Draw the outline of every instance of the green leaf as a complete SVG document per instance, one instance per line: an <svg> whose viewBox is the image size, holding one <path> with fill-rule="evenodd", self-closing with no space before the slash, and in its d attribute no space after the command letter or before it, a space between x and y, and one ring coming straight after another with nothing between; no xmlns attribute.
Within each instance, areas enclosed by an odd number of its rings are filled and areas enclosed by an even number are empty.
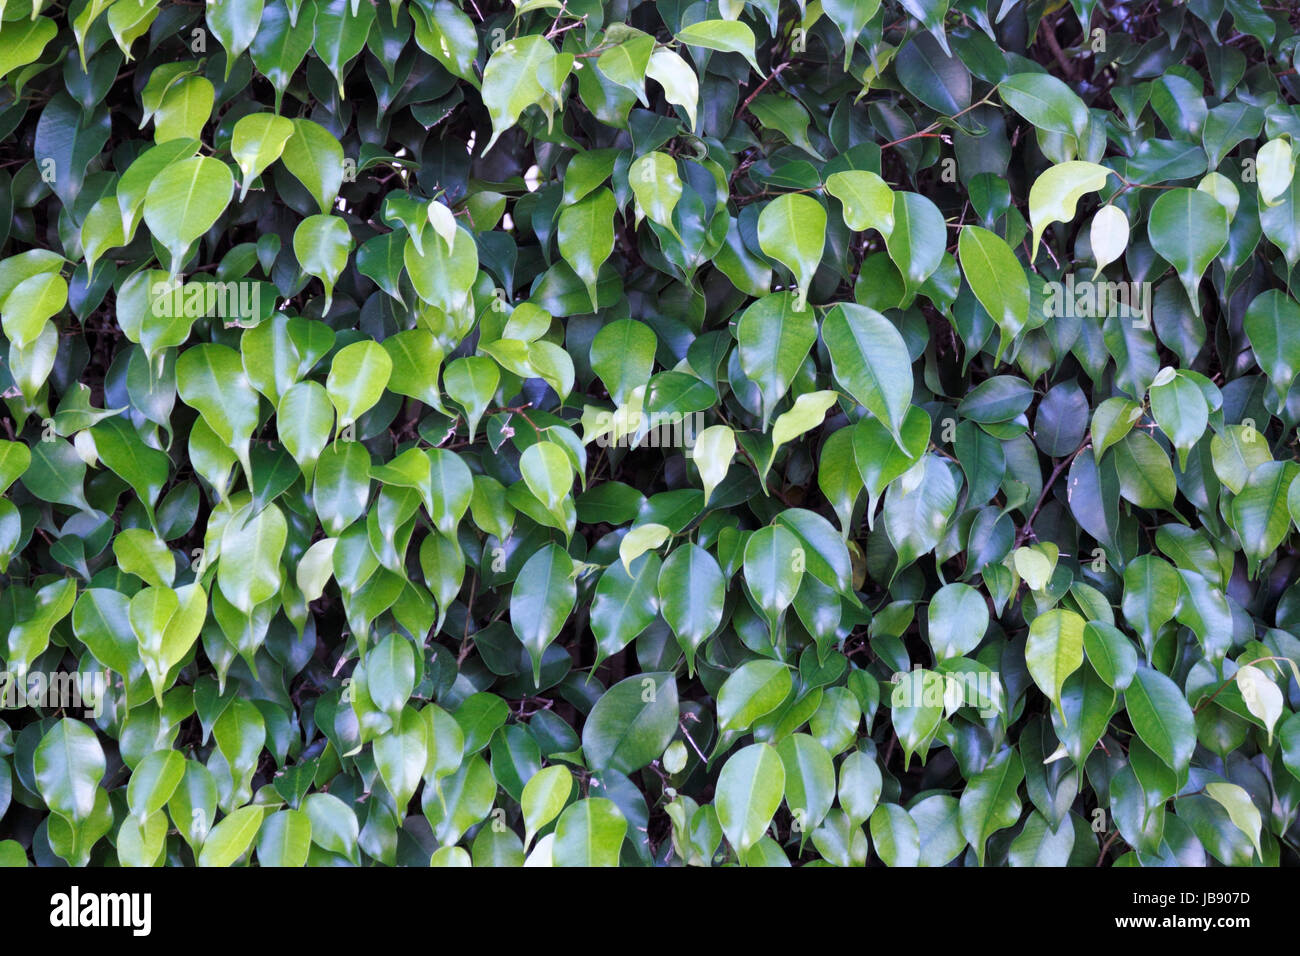
<svg viewBox="0 0 1300 956"><path fill-rule="evenodd" d="M1291 514L1288 508L1290 491L1300 467L1292 462L1267 462L1254 469L1241 490L1233 499L1231 505L1231 523L1239 538L1248 561L1248 570L1252 578L1256 575L1262 561L1273 555L1291 530Z"/></svg>
<svg viewBox="0 0 1300 956"><path fill-rule="evenodd" d="M762 394L763 410L762 421L765 429L774 410L786 393L817 338L817 326L813 310L791 292L778 292L759 298L741 313L736 323L735 332L740 365L746 376L758 386Z"/></svg>
<svg viewBox="0 0 1300 956"><path fill-rule="evenodd" d="M259 806L245 806L234 811L216 824L209 834L198 857L198 865L204 867L229 867L238 861L251 847L262 824L264 808Z"/></svg>
<svg viewBox="0 0 1300 956"><path fill-rule="evenodd" d="M957 503L958 487L949 468L935 455L926 455L913 469L920 480L905 487L900 484L893 485L885 499L884 516L886 530L898 557L898 568L905 567L921 555L935 548L946 529Z"/></svg>
<svg viewBox="0 0 1300 956"><path fill-rule="evenodd" d="M678 698L676 682L671 673L642 673L620 681L603 694L592 709L583 727L582 746L590 766L598 772L610 769L630 775L659 757L678 731Z"/></svg>
<svg viewBox="0 0 1300 956"><path fill-rule="evenodd" d="M295 229L293 240L294 253L303 271L322 280L325 290L324 310L329 311L335 285L343 274L353 244L351 234L344 220L339 217L330 215L315 215L307 218Z"/></svg>
<svg viewBox="0 0 1300 956"><path fill-rule="evenodd" d="M720 733L745 731L759 719L775 710L790 694L793 684L789 668L779 661L757 660L744 664L735 670L723 683L717 694L718 720Z"/></svg>
<svg viewBox="0 0 1300 956"><path fill-rule="evenodd" d="M526 829L525 846L531 846L536 834L559 815L567 803L573 789L573 777L568 768L557 764L539 770L529 780L524 788L520 802Z"/></svg>
<svg viewBox="0 0 1300 956"><path fill-rule="evenodd" d="M294 125L293 133L285 142L280 158L286 168L307 190L316 201L322 215L330 214L343 182L343 150L338 140L320 124L300 117L292 121Z"/></svg>
<svg viewBox="0 0 1300 956"><path fill-rule="evenodd" d="M1025 650L1026 663L1031 677L1037 685L1060 710L1062 689L1067 678L1082 665L1084 657L1084 634L1085 620L1073 611L1054 609L1035 617L1031 624ZM1062 721L1067 719L1061 710Z"/></svg>
<svg viewBox="0 0 1300 956"><path fill-rule="evenodd" d="M445 534L453 534L458 523L468 508L473 494L473 477L468 467L455 452L434 447L427 452L430 463L430 499L433 505L430 515L437 530Z"/></svg>
<svg viewBox="0 0 1300 956"><path fill-rule="evenodd" d="M155 142L162 143L177 139L188 140L197 140L211 115L215 99L215 88L207 78L196 76L188 76L180 79L166 91L153 117L155 124Z"/></svg>
<svg viewBox="0 0 1300 956"><path fill-rule="evenodd" d="M1115 448L1115 466L1119 474L1120 490L1124 498L1143 508L1172 508L1177 489L1175 477L1167 455L1154 440L1144 433L1130 432Z"/></svg>
<svg viewBox="0 0 1300 956"><path fill-rule="evenodd" d="M1153 384L1149 391L1149 395L1153 416L1163 432L1168 436L1178 450L1180 470L1186 470L1188 454L1208 428L1209 408L1199 386L1184 374L1176 373L1169 380L1160 384Z"/></svg>
<svg viewBox="0 0 1300 956"><path fill-rule="evenodd" d="M558 634L573 609L576 599L576 587L572 577L573 563L569 555L555 544L548 544L535 552L524 565L511 591L510 606L511 626L532 659L534 683L540 682L542 654Z"/></svg>
<svg viewBox="0 0 1300 956"><path fill-rule="evenodd" d="M964 275L976 297L1001 330L1001 338L997 353L998 358L1023 331L1029 320L1030 292L1025 272L1010 247L996 233L971 224L962 229L959 238L959 252Z"/></svg>
<svg viewBox="0 0 1300 956"><path fill-rule="evenodd" d="M857 39L867 22L873 18L880 8L880 0L823 0L823 12L839 31L844 41L845 53L844 71L848 72Z"/></svg>
<svg viewBox="0 0 1300 956"><path fill-rule="evenodd" d="M631 572L620 563L611 564L600 577L591 609L591 628L597 642L597 659L601 660L618 653L655 621L658 608L657 582L662 564L657 554L650 554L632 561L636 572Z"/></svg>
<svg viewBox="0 0 1300 956"><path fill-rule="evenodd" d="M1300 306L1293 298L1278 290L1267 290L1254 298L1245 312L1244 325L1255 360L1268 377L1280 401L1284 400L1300 368Z"/></svg>
<svg viewBox="0 0 1300 956"><path fill-rule="evenodd" d="M1087 107L1065 82L1046 73L1018 73L1007 77L998 84L998 92L1003 101L1038 129L1083 140L1089 119Z"/></svg>
<svg viewBox="0 0 1300 956"><path fill-rule="evenodd" d="M889 237L894 227L894 192L878 175L866 170L848 170L831 174L826 180L826 190L842 202L844 222L856 232L875 228L884 239Z"/></svg>
<svg viewBox="0 0 1300 956"><path fill-rule="evenodd" d="M818 201L809 196L787 192L768 203L758 217L758 244L765 253L792 271L800 289L797 307L806 302L809 289L822 258L822 249L826 244L826 211Z"/></svg>
<svg viewBox="0 0 1300 956"><path fill-rule="evenodd" d="M103 750L93 730L77 720L65 717L57 721L42 737L34 752L35 779L40 795L51 810L75 825L86 822L94 810L99 784L105 773L106 762Z"/></svg>
<svg viewBox="0 0 1300 956"><path fill-rule="evenodd" d="M749 536L744 553L744 571L745 583L758 608L767 618L771 631L775 635L780 618L793 601L802 577L807 558L800 541L792 532L779 524L763 528Z"/></svg>
<svg viewBox="0 0 1300 956"><path fill-rule="evenodd" d="M1085 625L1083 644L1088 661L1096 672L1108 686L1117 691L1123 691L1131 682L1137 666L1137 655L1128 637L1113 625L1100 621L1090 621Z"/></svg>
<svg viewBox="0 0 1300 956"><path fill-rule="evenodd" d="M263 0L215 0L206 10L207 23L225 51L225 77L228 81L234 65L244 51L248 49L258 31L263 12Z"/></svg>
<svg viewBox="0 0 1300 956"><path fill-rule="evenodd" d="M609 257L614 247L615 236L614 219L616 204L613 193L607 189L600 189L575 204L562 210L558 219L557 233L560 252L586 286L592 303L598 302L597 279L601 267Z"/></svg>
<svg viewBox="0 0 1300 956"><path fill-rule="evenodd" d="M1256 156L1256 173L1260 197L1268 207L1276 205L1281 197L1290 187L1295 171L1295 161L1292 146L1289 139L1274 138L1260 148Z"/></svg>
<svg viewBox="0 0 1300 956"><path fill-rule="evenodd" d="M863 417L852 428L852 441L855 463L869 498L867 513L868 526L873 529L876 505L887 487L919 461L929 442L931 427L929 417L922 408L912 406L907 410L900 431L901 443L895 440L885 424L874 418Z"/></svg>
<svg viewBox="0 0 1300 956"><path fill-rule="evenodd" d="M403 252L403 262L418 296L426 303L448 313L455 313L463 309L468 301L470 289L478 269L478 256L471 233L458 227L454 241L449 251L443 241L430 241L437 236L431 225L425 225L426 234L419 245L409 236Z"/></svg>
<svg viewBox="0 0 1300 956"><path fill-rule="evenodd" d="M473 21L452 0L436 0L432 3L414 5L409 8L413 21L415 41L420 48L434 57L453 74L478 85L473 68L479 44Z"/></svg>
<svg viewBox="0 0 1300 956"><path fill-rule="evenodd" d="M553 865L560 867L610 867L618 865L620 852L628 827L626 818L613 801L602 798L585 798L570 805L561 815L556 825L552 854Z"/></svg>
<svg viewBox="0 0 1300 956"><path fill-rule="evenodd" d="M1236 784L1215 781L1205 784L1205 791L1208 796L1225 808L1234 825L1250 838L1261 861L1265 858L1261 843L1262 817L1247 791Z"/></svg>
<svg viewBox="0 0 1300 956"><path fill-rule="evenodd" d="M173 163L157 174L149 185L144 202L144 219L152 233L171 255L171 275L181 272L186 251L192 243L210 229L225 210L233 193L234 179L227 164L209 157L196 156Z"/></svg>
<svg viewBox="0 0 1300 956"><path fill-rule="evenodd" d="M938 269L947 245L946 226L942 214L936 205L926 197L914 192L896 192L894 196L893 227L885 238L889 256L903 278L909 300Z"/></svg>
<svg viewBox="0 0 1300 956"><path fill-rule="evenodd" d="M1112 171L1095 163L1073 160L1054 165L1037 177L1029 191L1029 212L1033 230L1030 262L1036 261L1040 239L1047 226L1057 222L1069 223L1073 220L1078 201L1084 194L1103 189Z"/></svg>
<svg viewBox="0 0 1300 956"><path fill-rule="evenodd" d="M673 212L683 194L683 185L674 158L662 152L654 151L635 159L628 171L628 180L635 198L635 220L638 225L644 216L665 228L677 238L677 229L673 222Z"/></svg>
<svg viewBox="0 0 1300 956"><path fill-rule="evenodd" d="M443 383L448 396L465 410L468 421L470 438L475 436L478 424L499 385L500 371L495 362L488 358L480 356L470 356L454 360L446 366L443 376Z"/></svg>
<svg viewBox="0 0 1300 956"><path fill-rule="evenodd" d="M812 736L799 733L785 738L776 746L785 774L785 801L793 818L798 821L798 828L804 840L822 821L830 810L836 794L836 775L830 752Z"/></svg>
<svg viewBox="0 0 1300 956"><path fill-rule="evenodd" d="M345 99L344 82L350 62L364 49L367 36L375 19L375 8L372 4L347 0L316 0L315 28L313 46L317 54L336 80L340 99Z"/></svg>
<svg viewBox="0 0 1300 956"><path fill-rule="evenodd" d="M644 323L630 319L619 319L604 325L596 334L591 343L590 360L592 369L599 375L616 404L623 405L629 401L636 389L645 387L649 379L658 343L654 331Z"/></svg>
<svg viewBox="0 0 1300 956"><path fill-rule="evenodd" d="M1181 691L1168 676L1149 668L1140 668L1124 694L1126 707L1134 728L1140 738L1166 765L1180 775L1187 770L1196 742L1195 724L1192 711Z"/></svg>
<svg viewBox="0 0 1300 956"><path fill-rule="evenodd" d="M942 33L935 35L916 34L900 48L894 62L895 70L905 89L922 102L942 115L951 116L965 111L971 104L971 76L961 59L942 46L936 36L941 37Z"/></svg>
<svg viewBox="0 0 1300 956"><path fill-rule="evenodd" d="M416 679L416 663L414 653L409 642L397 635L388 635L365 657L366 679L366 688L370 698L377 707L396 721L414 690Z"/></svg>
<svg viewBox="0 0 1300 956"><path fill-rule="evenodd" d="M42 586L35 594L33 599L23 610L22 616L13 622L7 637L7 662L20 682L27 680L29 667L49 647L52 629L72 611L76 597L76 584L72 578L63 578Z"/></svg>
<svg viewBox="0 0 1300 956"><path fill-rule="evenodd" d="M840 766L837 794L840 806L846 813L852 826L857 827L868 820L876 808L883 787L883 778L878 766L871 756L861 751L854 751L845 757Z"/></svg>
<svg viewBox="0 0 1300 956"><path fill-rule="evenodd" d="M1227 244L1229 236L1229 218L1225 208L1207 194L1198 190L1181 188L1163 191L1152 206L1148 227L1148 232L1152 248L1173 266L1191 302L1194 314L1200 316L1200 297L1198 288L1202 275Z"/></svg>
<svg viewBox="0 0 1300 956"><path fill-rule="evenodd" d="M684 27L676 34L678 40L687 45L727 53L741 53L757 73L764 75L755 58L755 37L749 26L737 20L704 20Z"/></svg>
<svg viewBox="0 0 1300 956"><path fill-rule="evenodd" d="M655 45L654 37L621 24L615 30L607 31L606 40L616 36L621 41L601 52L596 61L596 66L608 79L632 92L644 105L648 105L645 95L644 82L650 57Z"/></svg>
<svg viewBox="0 0 1300 956"><path fill-rule="evenodd" d="M54 38L59 30L57 24L50 18L33 16L28 22L19 22L10 28L15 32L10 36L6 36L6 46L0 53L0 79L17 68L38 60L50 40ZM33 14L37 10L33 6Z"/></svg>
<svg viewBox="0 0 1300 956"><path fill-rule="evenodd" d="M733 461L737 447L734 430L725 425L714 425L705 429L697 436L691 452L691 458L699 471L704 491L704 503L707 504L713 492L725 478Z"/></svg>
<svg viewBox="0 0 1300 956"><path fill-rule="evenodd" d="M719 774L715 797L718 819L726 838L739 855L743 856L762 837L784 796L786 776L782 761L777 751L767 744L757 743L739 750L729 758Z"/></svg>
<svg viewBox="0 0 1300 956"><path fill-rule="evenodd" d="M492 133L482 152L487 153L503 133L517 122L526 108L537 103L548 95L541 78L556 70L557 53L550 42L540 35L525 35L509 40L493 52L483 72L482 97L491 119Z"/></svg>
<svg viewBox="0 0 1300 956"><path fill-rule="evenodd" d="M896 328L880 313L864 306L841 303L834 306L823 321L822 336L828 350L835 379L853 398L886 426L900 448L906 450L900 429L910 407L912 390L909 355L906 344Z"/></svg>
<svg viewBox="0 0 1300 956"><path fill-rule="evenodd" d="M392 796L399 810L405 810L420 784L428 760L427 723L412 707L398 710L392 730L379 736L372 745L375 762L386 788Z"/></svg>
<svg viewBox="0 0 1300 956"><path fill-rule="evenodd" d="M1024 778L1024 768L1020 754L1015 749L1005 748L994 756L983 770L971 777L959 800L961 833L974 848L979 866L984 865L987 840L991 835L1016 823L1023 807L1017 791Z"/></svg>
<svg viewBox="0 0 1300 956"><path fill-rule="evenodd" d="M619 543L619 556L625 571L630 575L632 563L647 551L660 547L671 536L671 531L666 526L655 523L648 523L632 528Z"/></svg>
<svg viewBox="0 0 1300 956"><path fill-rule="evenodd" d="M239 354L227 346L210 343L203 343L185 351L176 361L176 377L177 391L184 402L199 411L204 421L222 444L226 446L244 466L245 472L251 474L251 464L248 459L250 438L259 421L258 396L246 377Z"/></svg>
<svg viewBox="0 0 1300 956"><path fill-rule="evenodd" d="M1271 745L1273 731L1283 711L1283 697L1280 688L1259 668L1248 664L1240 667L1234 676L1235 682L1250 713L1264 724L1268 734L1268 740Z"/></svg>
<svg viewBox="0 0 1300 956"><path fill-rule="evenodd" d="M928 611L928 639L938 661L963 656L977 648L988 627L989 613L984 597L972 587L959 583L951 583L939 589L931 599Z"/></svg>
<svg viewBox="0 0 1300 956"><path fill-rule="evenodd" d="M949 0L900 0L900 4L907 13L921 21L930 32L939 44L945 55L951 55L944 28L944 22L949 6Z"/></svg>
<svg viewBox="0 0 1300 956"><path fill-rule="evenodd" d="M316 463L327 445L334 422L335 409L325 388L313 381L295 383L281 396L276 413L279 438L298 464L305 478L310 479L314 472Z"/></svg>
<svg viewBox="0 0 1300 956"><path fill-rule="evenodd" d="M288 532L286 519L281 511L273 504L254 514L250 506L231 517L224 528L221 540L221 557L218 563L217 579L223 595L233 606L245 615L251 614L255 606L268 600L278 592L281 585L280 558L284 548Z"/></svg>
<svg viewBox="0 0 1300 956"><path fill-rule="evenodd" d="M725 578L715 558L698 544L688 543L675 548L663 563L658 580L660 611L687 657L688 671L693 674L696 653L706 639L716 631L723 619L726 590Z"/></svg>
<svg viewBox="0 0 1300 956"><path fill-rule="evenodd" d="M280 112L282 98L294 74L312 45L313 31L305 28L299 29L292 24L290 11L286 4L273 1L264 7L260 24L251 44L251 58L257 70L270 81L275 91L275 111ZM110 8L110 20L113 12Z"/></svg>
<svg viewBox="0 0 1300 956"><path fill-rule="evenodd" d="M651 53L646 67L645 76L659 83L668 102L685 110L690 131L694 131L697 126L697 116L699 96L699 82L695 73L685 60L667 48L658 48Z"/></svg>
<svg viewBox="0 0 1300 956"><path fill-rule="evenodd" d="M128 799L132 812L142 826L150 816L165 806L175 792L185 774L185 759L180 752L173 750L160 750L152 753L135 767L128 784Z"/></svg>
<svg viewBox="0 0 1300 956"><path fill-rule="evenodd" d="M374 341L361 341L345 347L335 354L326 383L326 390L338 416L338 427L340 432L380 401L392 371L393 363L386 350Z"/></svg>
<svg viewBox="0 0 1300 956"><path fill-rule="evenodd" d="M19 282L0 303L0 318L3 322L3 329L10 342L20 348L25 348L36 342L47 325L47 321L62 311L68 300L68 284L59 273L39 273Z"/></svg>
<svg viewBox="0 0 1300 956"><path fill-rule="evenodd" d="M888 867L913 867L918 865L920 860L920 834L916 822L904 808L896 804L881 804L870 817L870 828L872 840L878 854Z"/></svg>
<svg viewBox="0 0 1300 956"><path fill-rule="evenodd" d="M312 832L310 817L303 810L283 809L267 815L262 822L256 845L258 865L270 867L301 867L307 864L311 848Z"/></svg>
<svg viewBox="0 0 1300 956"><path fill-rule="evenodd" d="M839 397L837 392L829 390L805 393L797 398L790 410L778 416L773 425L771 437L773 449L767 465L769 470L776 455L777 449L821 424L828 410L835 406Z"/></svg>
<svg viewBox="0 0 1300 956"><path fill-rule="evenodd" d="M338 797L328 793L317 792L308 795L303 802L303 809L308 815L311 825L312 842L325 850L341 854L350 859L357 858L359 827L354 811Z"/></svg>

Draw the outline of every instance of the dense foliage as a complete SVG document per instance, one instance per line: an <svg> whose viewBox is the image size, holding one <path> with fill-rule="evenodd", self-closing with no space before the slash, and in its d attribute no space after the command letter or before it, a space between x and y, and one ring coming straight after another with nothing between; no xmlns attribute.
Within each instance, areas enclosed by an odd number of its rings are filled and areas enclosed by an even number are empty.
<svg viewBox="0 0 1300 956"><path fill-rule="evenodd" d="M379 0L0 0L0 694L0 863L147 865L719 865L1228 865L1300 863L1300 568L1297 563L1300 306L1292 292L1300 249L1298 17L1285 3L1062 0Z"/></svg>

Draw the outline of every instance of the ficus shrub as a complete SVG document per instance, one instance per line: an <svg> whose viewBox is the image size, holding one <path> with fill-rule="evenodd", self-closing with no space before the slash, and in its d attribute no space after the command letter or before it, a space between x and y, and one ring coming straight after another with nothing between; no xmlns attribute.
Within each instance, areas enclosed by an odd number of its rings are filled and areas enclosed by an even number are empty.
<svg viewBox="0 0 1300 956"><path fill-rule="evenodd" d="M89 865L1271 865L1300 862L1300 568L1296 567L1300 197L1296 12L1241 0L1124 4L1092 0L668 0L218 0L207 2L10 0L0 4L0 681L0 863Z"/></svg>

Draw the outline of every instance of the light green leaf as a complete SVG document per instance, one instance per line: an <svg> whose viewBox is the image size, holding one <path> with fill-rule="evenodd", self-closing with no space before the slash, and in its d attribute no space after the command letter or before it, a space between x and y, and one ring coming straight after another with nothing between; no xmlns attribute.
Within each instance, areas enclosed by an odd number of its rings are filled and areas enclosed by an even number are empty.
<svg viewBox="0 0 1300 956"><path fill-rule="evenodd" d="M198 156L172 163L157 174L150 184L144 200L144 219L152 233L171 255L170 271L173 276L181 271L186 251L192 243L210 229L225 210L233 193L234 179L227 164L210 157Z"/></svg>
<svg viewBox="0 0 1300 956"><path fill-rule="evenodd" d="M377 342L366 340L346 346L335 354L326 383L326 390L338 416L338 426L341 431L380 401L392 371L393 363L386 350Z"/></svg>
<svg viewBox="0 0 1300 956"><path fill-rule="evenodd" d="M618 865L620 852L628 827L627 820L614 802L603 798L585 798L569 806L561 815L555 829L555 838L551 848L553 865L559 867L612 867Z"/></svg>
<svg viewBox="0 0 1300 956"><path fill-rule="evenodd" d="M353 243L350 231L342 218L331 215L318 215L309 217L299 224L294 233L293 242L294 253L303 271L322 280L325 290L324 311L329 312L334 287L346 266Z"/></svg>
<svg viewBox="0 0 1300 956"><path fill-rule="evenodd" d="M1222 806L1228 813L1233 824L1250 838L1257 854L1263 861L1263 852L1261 844L1262 818L1260 811L1255 805L1248 792L1239 785L1217 781L1205 784L1205 793Z"/></svg>
<svg viewBox="0 0 1300 956"><path fill-rule="evenodd" d="M959 252L964 275L976 297L1002 331L996 358L1000 358L1006 348L1020 336L1029 320L1030 291L1024 270L1011 248L995 233L977 226L969 225L962 229L959 238Z"/></svg>
<svg viewBox="0 0 1300 956"><path fill-rule="evenodd" d="M762 837L784 796L786 780L785 770L778 752L767 744L757 743L741 749L729 758L719 774L715 795L718 820L729 842L741 857Z"/></svg>
<svg viewBox="0 0 1300 956"><path fill-rule="evenodd" d="M845 223L856 232L874 228L885 238L889 238L894 226L894 191L877 175L867 170L849 170L834 173L826 179L826 190L842 202Z"/></svg>
<svg viewBox="0 0 1300 956"><path fill-rule="evenodd" d="M1025 650L1026 663L1030 674L1036 684L1057 707L1064 722L1065 718L1061 703L1062 689L1067 678L1082 665L1084 657L1083 641L1085 620L1074 612L1062 609L1053 609L1034 618L1031 624Z"/></svg>
<svg viewBox="0 0 1300 956"><path fill-rule="evenodd" d="M749 26L737 20L705 20L684 27L677 34L677 39L685 44L725 53L729 52L740 53L747 59L755 72L764 75L755 58L755 37Z"/></svg>
<svg viewBox="0 0 1300 956"><path fill-rule="evenodd" d="M663 525L655 523L647 523L631 528L619 543L619 556L625 570L631 575L631 563L647 551L660 547L671 535L670 529Z"/></svg>
<svg viewBox="0 0 1300 956"><path fill-rule="evenodd" d="M533 839L539 831L558 816L564 808L573 790L573 777L569 769L563 765L557 764L538 770L525 785L520 803L525 825L525 846L531 846Z"/></svg>
<svg viewBox="0 0 1300 956"><path fill-rule="evenodd" d="M1112 171L1095 163L1080 161L1070 161L1054 165L1037 177L1029 192L1029 215L1033 229L1030 262L1036 260L1040 239L1047 226L1055 222L1069 222L1073 219L1078 201L1084 194L1102 189Z"/></svg>

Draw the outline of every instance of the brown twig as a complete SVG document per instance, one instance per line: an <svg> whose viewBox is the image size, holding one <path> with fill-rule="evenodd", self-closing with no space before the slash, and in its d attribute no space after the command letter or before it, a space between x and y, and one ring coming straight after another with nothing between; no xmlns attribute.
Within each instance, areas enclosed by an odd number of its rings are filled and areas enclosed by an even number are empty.
<svg viewBox="0 0 1300 956"><path fill-rule="evenodd" d="M1064 471L1084 449L1091 447L1091 438L1086 436L1079 447L1055 466L1030 514L1018 533L1013 547L1019 547L1032 532L1033 522L1056 481Z"/></svg>
<svg viewBox="0 0 1300 956"><path fill-rule="evenodd" d="M756 97L784 70L791 65L791 61L786 61L775 67L772 71L746 99L742 104L740 110L736 112L738 116L745 111Z"/></svg>

